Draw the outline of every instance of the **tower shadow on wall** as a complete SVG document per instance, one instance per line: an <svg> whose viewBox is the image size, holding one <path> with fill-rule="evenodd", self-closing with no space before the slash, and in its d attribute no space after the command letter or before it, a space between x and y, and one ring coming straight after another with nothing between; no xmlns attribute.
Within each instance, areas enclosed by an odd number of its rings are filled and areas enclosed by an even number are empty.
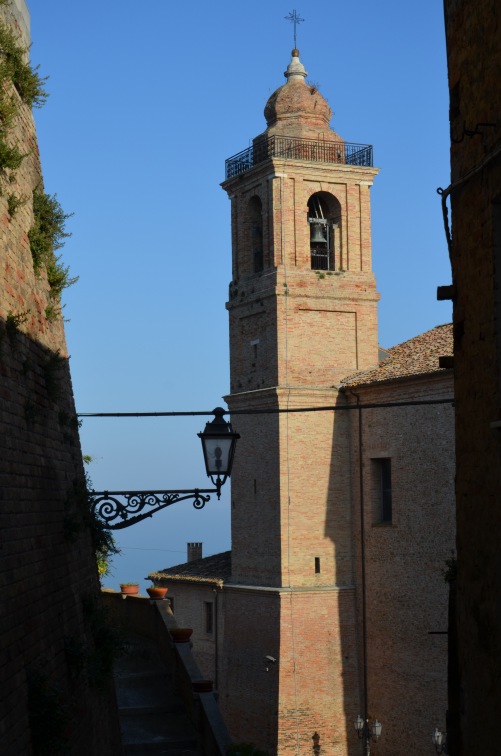
<svg viewBox="0 0 501 756"><path fill-rule="evenodd" d="M0 447L0 582L2 586L2 617L0 641L6 707L3 719L6 752L66 752L75 748L98 754L115 752L119 739L115 705L103 659L96 651L95 633L102 627L98 576L88 520L84 473L67 357L28 336L23 329L37 325L28 322L29 314L15 315L10 314L0 321ZM97 674L91 686L86 669L90 663ZM88 713L84 718L73 716L82 709ZM63 330L61 322L46 327Z"/></svg>

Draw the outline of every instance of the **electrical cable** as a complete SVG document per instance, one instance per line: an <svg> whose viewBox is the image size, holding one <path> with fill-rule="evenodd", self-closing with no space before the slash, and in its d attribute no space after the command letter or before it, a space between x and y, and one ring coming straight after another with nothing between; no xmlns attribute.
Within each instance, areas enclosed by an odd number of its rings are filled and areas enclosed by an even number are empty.
<svg viewBox="0 0 501 756"><path fill-rule="evenodd" d="M307 407L243 410L224 411L223 415L247 415L293 413L321 412L326 411L344 411L359 410L359 405L327 405L319 407ZM105 417L112 418L135 417L171 417L194 416L211 416L214 411L160 411L158 412L113 412L91 413L75 413L78 418ZM441 399L425 400L413 400L398 402L369 403L360 405L361 409L395 408L400 407L454 404L454 397Z"/></svg>

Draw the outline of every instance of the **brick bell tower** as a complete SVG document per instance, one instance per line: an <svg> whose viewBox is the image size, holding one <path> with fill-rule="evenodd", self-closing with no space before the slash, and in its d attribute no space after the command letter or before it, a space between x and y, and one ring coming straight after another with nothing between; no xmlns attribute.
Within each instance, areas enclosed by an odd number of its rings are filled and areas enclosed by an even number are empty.
<svg viewBox="0 0 501 756"><path fill-rule="evenodd" d="M231 199L233 275L229 293L231 392L227 399L230 409L252 413L232 416L241 437L232 479L232 580L225 588L224 652L220 700L233 736L279 754L310 754L317 743L325 754L347 754L356 734L352 724L360 709L358 655L353 558L348 413L327 411L298 412L342 403L337 387L342 377L377 365L377 293L371 263L370 190L375 174L370 146L349 144L330 128L331 109L317 89L305 81L307 74L294 48L284 84L271 95L264 110L268 128L253 140L253 146L226 161L226 179L222 185Z"/></svg>

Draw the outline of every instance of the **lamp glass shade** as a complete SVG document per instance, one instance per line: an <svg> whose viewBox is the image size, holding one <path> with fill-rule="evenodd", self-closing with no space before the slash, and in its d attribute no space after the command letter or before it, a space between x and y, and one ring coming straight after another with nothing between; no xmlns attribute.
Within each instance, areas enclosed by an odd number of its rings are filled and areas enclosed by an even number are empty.
<svg viewBox="0 0 501 756"><path fill-rule="evenodd" d="M432 743L435 745L440 746L442 745L444 741L444 737L442 733L436 728L432 736Z"/></svg>
<svg viewBox="0 0 501 756"><path fill-rule="evenodd" d="M216 475L223 476L228 476L231 471L232 455L234 440L232 437L223 438L219 437L202 436L202 442L207 473L210 476Z"/></svg>
<svg viewBox="0 0 501 756"><path fill-rule="evenodd" d="M355 728L358 732L362 731L362 730L364 726L364 722L363 718L359 715L358 715L357 719L354 723Z"/></svg>
<svg viewBox="0 0 501 756"><path fill-rule="evenodd" d="M382 725L377 719L373 722L372 727L372 733L375 738L379 738L381 734L382 730Z"/></svg>
<svg viewBox="0 0 501 756"><path fill-rule="evenodd" d="M207 423L204 431L198 434L201 439L202 444L207 475L210 477L226 478L230 476L232 467L235 448L237 439L240 438L239 434L233 432L230 424L223 419L224 411L221 407L214 410L215 417L212 421Z"/></svg>

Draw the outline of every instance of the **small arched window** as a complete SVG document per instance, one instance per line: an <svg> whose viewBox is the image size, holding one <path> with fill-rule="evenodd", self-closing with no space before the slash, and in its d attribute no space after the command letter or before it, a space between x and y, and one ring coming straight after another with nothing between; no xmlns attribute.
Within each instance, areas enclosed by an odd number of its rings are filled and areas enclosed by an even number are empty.
<svg viewBox="0 0 501 756"><path fill-rule="evenodd" d="M249 235L250 250L252 259L252 269L254 273L262 271L264 266L263 243L263 232L262 205L261 198L254 196L249 200L248 211Z"/></svg>
<svg viewBox="0 0 501 756"><path fill-rule="evenodd" d="M308 219L310 234L311 269L316 270L335 270L335 251L336 229L339 229L340 207L339 203L333 196L323 192L318 192L310 197L308 204Z"/></svg>

